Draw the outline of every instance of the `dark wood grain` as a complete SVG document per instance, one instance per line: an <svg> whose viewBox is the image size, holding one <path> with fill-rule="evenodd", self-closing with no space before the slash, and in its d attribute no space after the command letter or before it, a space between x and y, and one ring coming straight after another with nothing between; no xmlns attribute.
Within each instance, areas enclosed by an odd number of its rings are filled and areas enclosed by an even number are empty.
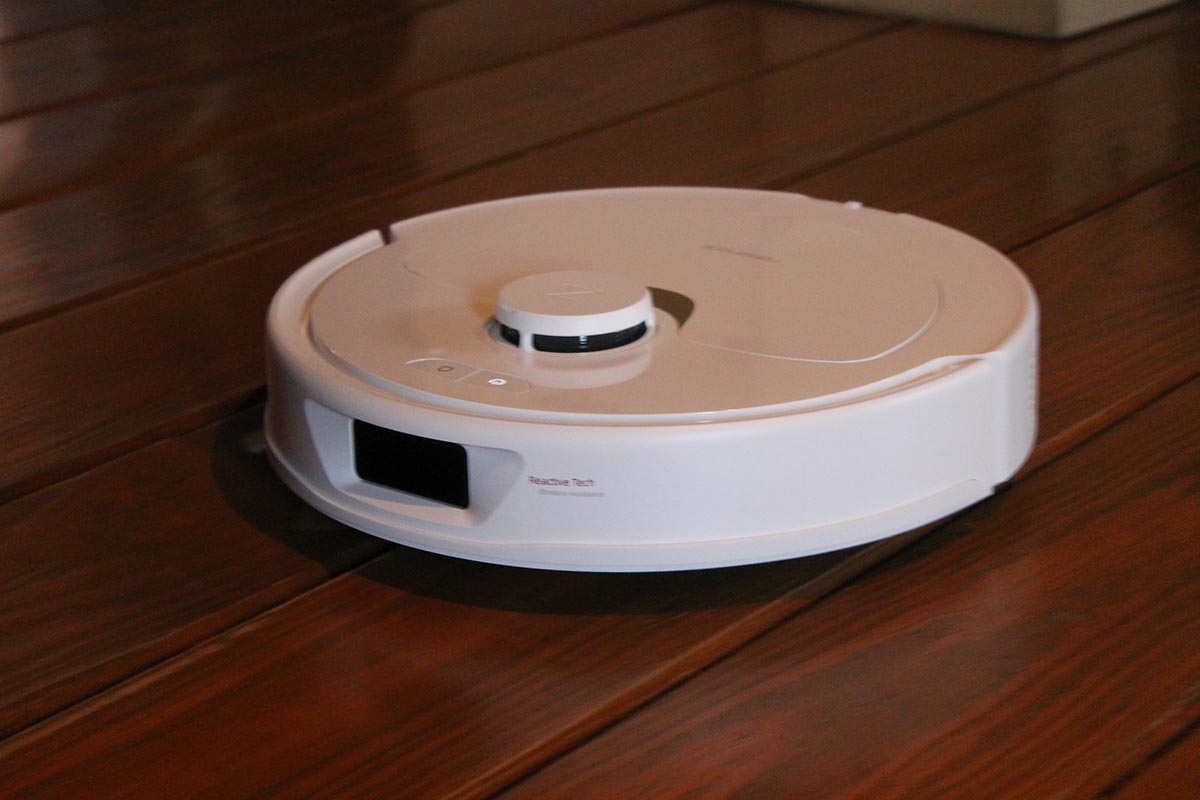
<svg viewBox="0 0 1200 800"><path fill-rule="evenodd" d="M309 234L263 246L0 336L0 366L5 374L20 377L0 399L0 428L9 443L10 457L0 465L0 498L13 496L167 432L175 432L247 403L261 384L261 321L271 292L291 271L324 248L362 231L355 219L327 215ZM1043 174L1032 169L1018 170L1005 184L1004 205L994 211L1007 227L991 226L992 235L1017 241L1037 235L1072 211L1096 206L1115 193L1134 191L1171 165L1200 156L1200 149L1187 145L1198 126L1193 122L1175 135L1157 135L1158 157L1112 162L1101 188L1087 170L1076 171L1076 189L1062 188L1046 200ZM1111 62L1103 62L1063 79L1088 94L1067 99L1049 86L1018 97L1016 101L1081 120L1070 158L1101 157L1116 143L1148 140L1146 120L1196 112L1172 111L1171 98L1160 95L1161 105L1113 104L1111 96L1124 97L1123 81L1112 79ZM948 185L928 209L903 180L889 191L886 168L879 173L875 191L903 200L902 208L920 214L944 213L943 221L956 225L989 218L992 204L973 205L975 180ZM1017 115L994 120L1014 122L998 132L1012 142L1007 159L1037 160L1042 142L1023 137L1025 118ZM911 140L939 154L947 140L978 130L977 115L968 115ZM855 197L862 189L857 172L847 167L822 180L821 189L834 198ZM1161 62L1160 51L1178 52L1178 40L1167 37L1119 58L1136 64ZM1181 191L1183 208L1193 208L1190 179L1141 201L1170 208ZM41 294L61 296L62 280L52 275L46 288L26 278L17 285L33 304L41 303ZM543 173L532 154L528 171L495 175L491 169L477 174L495 177L494 190ZM909 160L936 158L915 146L890 148L892 169L902 173ZM449 201L444 187L406 197L396 217L430 203L430 193ZM101 374L134 375L135 379L92 389ZM582 183L593 173L583 153L571 174ZM971 175L990 168L965 160L955 162ZM81 409L72 399L84 391L93 392L92 401ZM1186 235L1178 234L1165 240L1187 251ZM708 163L714 183L725 165L719 160ZM1146 209L1144 225L1154 226L1158 210ZM1104 226L1082 236L1111 237ZM1103 125L1082 124L1103 115L1109 121ZM384 225L391 217L378 214L373 223ZM197 238L212 235L212 227L199 229ZM1074 242L1069 247L1086 252L1085 242ZM97 241L92 252L100 257L104 243ZM1109 80L1087 79L1095 70ZM1091 310L1072 310L1063 320ZM1066 324L1051 318L1046 325Z"/></svg>
<svg viewBox="0 0 1200 800"><path fill-rule="evenodd" d="M563 27L512 37L469 23L469 13L438 7L261 57L233 73L210 73L29 116L0 125L0 147L20 153L0 176L0 211L100 182L135 175L160 165L274 132L309 118L334 118L334 127L350 124L360 132L345 132L355 146L421 164L427 171L451 170L616 119L785 64L795 59L898 24L881 19L797 10L768 4L718 3L560 48L566 38L592 33L598 26L591 16L572 16ZM520 17L523 8L509 3L504 12ZM373 124L380 130L367 140L362 132ZM31 140L36 147L17 147Z"/></svg>
<svg viewBox="0 0 1200 800"><path fill-rule="evenodd" d="M259 313L278 281L306 256L358 231L348 224L328 242L318 235L268 248L182 277L164 294L148 288L14 334L4 373L13 377L12 387L26 387L25 405L12 405L3 417L18 423L5 435L12 446L9 463L42 483L159 436L194 425L205 414L220 414L252 399L261 381ZM1052 345L1045 354L1049 370L1072 377L1044 385L1043 444L1035 458L1045 458L1119 416L1123 407L1134 406L1196 367L1188 359L1163 367L1174 349L1195 353L1194 326L1173 316L1189 302L1190 232L1195 231L1196 183L1191 179L1171 183L1131 205L1034 248L1048 248L1043 256L1017 255L1038 283L1048 310L1044 322L1049 342L1074 339L1074 345ZM1099 283L1082 278L1049 286L1058 265L1086 259L1093 242L1119 243L1128 228L1145 231L1174 255L1138 273L1115 262L1105 269L1106 281ZM45 675L45 681L60 688L25 713L38 716L63 697L80 697L109 676L83 662L65 675ZM177 642L164 634L166 647L138 649L119 639L94 649L94 658L130 670L170 653ZM1139 324L1144 335L1117 339L1110 347L1094 348L1072 334L1073 329L1123 331L1125 325L1109 321L1139 312L1141 297L1158 297ZM145 602L163 606L164 619L196 637L210 630L197 622L180 623L187 616L161 594L146 593ZM69 423L48 452L28 448L45 445L53 430L37 424L37 414ZM153 525L159 508L147 499L137 499ZM25 529L29 534L58 523L38 517ZM1130 262L1137 262L1136 244L1118 248ZM46 353L54 353L61 366L53 372L46 369ZM1075 386L1089 387L1084 403L1074 399ZM113 371L129 377L115 384L102 378ZM14 494L31 486L28 481L9 484ZM1121 369L1111 371L1106 363L1116 356ZM215 614L207 618L215 625L228 618ZM1040 184L1031 180L1027 192L1037 193ZM87 404L72 401L87 391ZM1154 355L1147 370L1142 354ZM1041 221L1030 215L1027 224L1036 227ZM253 329L242 317L255 315ZM13 690L13 706L23 697ZM11 563L21 571L28 561ZM20 572L4 582L18 582Z"/></svg>
<svg viewBox="0 0 1200 800"><path fill-rule="evenodd" d="M1131 743L1151 750L1178 730L1159 722L1200 683L1200 541L1195 534L1200 512L1200 382L1194 382L954 522L899 559L816 606L513 789L505 798L536 797L1058 797L1123 766Z"/></svg>
<svg viewBox="0 0 1200 800"><path fill-rule="evenodd" d="M1195 76L1200 73L1200 31L1194 29L1169 46L1128 52L1096 66L1012 95L976 111L786 187L818 197L854 198L876 207L916 213L945 223L1007 250L1109 204L1131 192L1196 163L1200 147L1200 104Z"/></svg>
<svg viewBox="0 0 1200 800"><path fill-rule="evenodd" d="M397 199L397 209L409 213L441 207L464 195L487 200L495 196L589 186L669 183L785 187L893 141L909 137L1064 72L1112 74L1103 62L1085 68L1080 65L1111 55L1113 40L1089 37L1060 46L917 25L876 38L760 80L714 92L591 135L568 141ZM1163 50L1177 52L1184 63L1195 64L1198 17L1189 15L1168 39L1145 44L1122 65L1142 71L1141 58L1159 63ZM1118 87L1097 82L1077 109L1065 104L1058 109L1067 117L1125 113L1104 94ZM1036 146L1027 129L1016 129L1010 147ZM1116 28L1125 47L1132 29ZM984 160L1004 156L1001 152L980 153ZM1079 126L1082 133L1098 129L1091 123Z"/></svg>
<svg viewBox="0 0 1200 800"><path fill-rule="evenodd" d="M0 275L0 326L10 327L63 307L288 231L317 227L332 213L357 216L366 228L425 211L503 195L600 185L670 183L774 185L930 125L1036 81L1045 80L1163 31L1157 18L1062 45L1021 41L929 27L906 28L848 46L757 79L743 82L550 146L546 134L568 135L556 114L586 121L586 110L555 102L550 114L504 118L430 152L439 158L429 165L412 155L404 140L429 141L402 103L379 109L379 114L322 117L255 140L0 215L0 245L10 255ZM1194 54L1192 40L1183 32L1163 46ZM1172 27L1193 24L1200 15L1190 8ZM480 159L506 159L491 168L481 168Z"/></svg>
<svg viewBox="0 0 1200 800"><path fill-rule="evenodd" d="M70 795L100 784L112 795L156 797L184 778L191 797L272 796L444 796L538 742L596 726L615 711L625 710L624 698L710 661L727 625L747 626L755 614L769 615L773 599L808 581L821 581L830 557L740 569L660 575L579 575L493 567L402 550L327 585L116 690L111 699L56 718L0 746L9 796ZM187 747L189 762L138 755L179 745ZM96 723L108 728L111 739L86 745Z"/></svg>
<svg viewBox="0 0 1200 800"><path fill-rule="evenodd" d="M1197 374L1200 370L1200 203L1195 85L1199 7L1193 3L1063 43L1035 42L760 4L447 1L430 5L221 2L61 4L59 12L22 0L0 15L26 26L0 48L21 117L0 125L0 197L20 206L0 218L0 442L0 703L0 796L487 796L550 767L515 792L653 796L703 782L696 792L793 797L824 780L821 790L933 796L1169 796L1190 773L1197 720ZM565 575L470 564L394 547L326 521L281 487L263 460L259 438L262 314L273 287L305 259L365 229L425 210L526 191L650 180L788 187L918 212L967 229L1008 250L1031 275L1043 303L1042 429L1031 463L1004 493L949 522L847 552L763 566L676 575Z"/></svg>
<svg viewBox="0 0 1200 800"><path fill-rule="evenodd" d="M404 67L421 69L414 61L446 61L447 65L486 64L490 59L476 51L497 48L492 60L613 30L694 4L697 0L648 0L634 4L605 0L550 2L543 0L519 0L501 5L480 0L350 0L339 3L280 3L269 0L245 0L237 4L210 0L203 2L149 4L142 13L99 18L90 24L0 45L0 72L7 85L0 108L2 119L86 98L123 92L203 72L227 69L303 43L329 39L357 29L405 23L415 40L431 35L430 45L406 48Z"/></svg>
<svg viewBox="0 0 1200 800"><path fill-rule="evenodd" d="M1103 795L1117 800L1160 800L1164 798L1179 798L1194 797L1200 794L1200 770L1197 766L1200 762L1200 724L1193 722L1188 734L1164 752L1159 754L1135 774ZM1195 702L1200 686L1191 694L1193 719L1200 718Z"/></svg>
<svg viewBox="0 0 1200 800"><path fill-rule="evenodd" d="M53 30L86 24L110 15L134 12L152 6L157 0L106 0L102 3L92 0L10 0L5 2L3 16L0 20L0 46L15 39L42 34Z"/></svg>
<svg viewBox="0 0 1200 800"><path fill-rule="evenodd" d="M265 610L386 549L386 542L346 529L301 504L273 478L261 442L260 408L179 439L169 439L0 509L0 630L6 631L0 651L0 737L18 729L96 689L115 682L211 634Z"/></svg>
<svg viewBox="0 0 1200 800"><path fill-rule="evenodd" d="M155 754L185 742L197 763L225 765L195 776L198 797L236 787L235 795L270 791L299 796L328 793L366 796L408 791L414 796L482 796L582 740L808 605L912 539L915 535L846 553L752 568L663 576L577 576L495 568L423 555L401 548L165 665L12 740L0 755L10 766L14 788L29 786L32 795L70 793L99 780L115 791L155 795L181 766L163 764ZM1126 276L1115 284L1052 282L1039 286L1045 319L1076 319L1081 335L1060 325L1046 328L1043 348L1064 358L1045 372L1043 409L1070 401L1090 353L1142 352L1160 338L1171 351L1146 359L1116 357L1089 379L1106 390L1085 392L1095 407L1077 410L1077 417L1120 419L1149 386L1200 373L1200 351L1193 333L1180 336L1176 327L1200 329L1199 278L1187 248L1164 247L1144 256L1133 247L1104 261L1087 247L1101 227L1134 240L1156 241L1173 235L1195 244L1200 200L1199 170L1056 234L1023 262L1036 282L1065 263L1096 264L1102 272ZM1041 465L1066 448L1071 421L1047 414L1036 460ZM984 510L978 516L999 531L1024 523ZM1143 314L1143 298L1170 294L1174 302L1145 304L1158 313ZM152 522L160 512L154 502L134 502ZM326 759L313 766L307 756L319 740ZM1146 225L1155 214L1174 219L1176 227ZM1093 316L1078 315L1087 306L1099 307ZM1011 514L1021 502L1002 499ZM1004 498L1021 496L1023 481ZM1175 453L1174 438L1162 446Z"/></svg>
<svg viewBox="0 0 1200 800"><path fill-rule="evenodd" d="M3 368L26 387L9 396L11 414L0 414L26 435L13 443L9 464L14 480L0 479L0 498L8 497L135 444L156 432L173 432L196 423L196 413L219 413L241 404L261 381L261 320L271 293L284 277L321 249L362 231L352 222L325 215L314 231L282 247L239 248L238 256L208 265L196 273L12 333L8 340L18 360L37 355L37 361L6 361ZM521 63L438 89L436 102L413 98L412 111L442 120L429 129L430 150L413 149L413 155L465 164L496 147L512 149L526 144L521 135L550 136L682 95L729 78L750 75L770 63L834 45L880 27L875 20L789 12L785 21L775 16L782 11L722 6L540 59ZM47 385L63 378L101 382L112 369L135 369L133 380L110 385L82 415L71 408L72 394L63 386ZM103 242L114 234L91 220L80 220L69 236L90 240L74 259L93 259L93 275L102 270ZM34 303L66 286L47 272L34 267L36 277L11 271L9 284ZM601 68L610 78L568 105L560 96L584 84L555 77L574 69L588 81ZM198 217L176 245L212 235L211 221L197 208ZM58 413L68 426L52 434L32 417ZM105 352L78 347L100 329L108 333L94 344ZM736 33L707 43L703 31L732 29ZM379 122L369 106L359 124L365 130ZM643 77L649 71L667 71L669 78L648 83ZM50 352L70 362L48 368L43 359ZM45 457L56 440L62 444L51 464ZM773 32L761 37L753 33L768 23ZM145 256L164 259L177 254L156 251ZM158 374L142 367L157 364ZM331 152L344 146L330 141Z"/></svg>
<svg viewBox="0 0 1200 800"><path fill-rule="evenodd" d="M323 37L342 28L408 12L422 4L416 1L406 7L377 0L350 0L343 12L316 4L281 5L264 0L250 0L238 5L207 0L178 3L146 3L133 14L101 15L84 24L0 44L0 70L6 90L0 103L0 120L78 100L154 84L204 70L218 69L305 41Z"/></svg>
<svg viewBox="0 0 1200 800"><path fill-rule="evenodd" d="M1043 302L1041 367L1044 376L1056 376L1044 383L1039 423L1043 439L1054 437L1055 448L1067 447L1129 412L1132 397L1136 405L1195 374L1200 363L1200 228L1200 171L1194 168L1186 174L1016 251L1012 256L1030 275ZM1123 340L1137 345L1098 346L1097 330L1119 331ZM1085 269L1063 267L1072 261L1088 265ZM1119 381L1123 389L1114 393L1112 380ZM1119 304L1104 300L1121 297Z"/></svg>
<svg viewBox="0 0 1200 800"><path fill-rule="evenodd" d="M363 231L330 219L322 232L240 251L236 256L182 274L168 283L153 285L10 332L0 339L7 348L0 351L0 373L6 378L6 391L0 395L0 436L6 443L6 458L0 464L0 499L9 499L165 436L195 428L259 400L264 376L263 336L266 305L281 282L305 260Z"/></svg>

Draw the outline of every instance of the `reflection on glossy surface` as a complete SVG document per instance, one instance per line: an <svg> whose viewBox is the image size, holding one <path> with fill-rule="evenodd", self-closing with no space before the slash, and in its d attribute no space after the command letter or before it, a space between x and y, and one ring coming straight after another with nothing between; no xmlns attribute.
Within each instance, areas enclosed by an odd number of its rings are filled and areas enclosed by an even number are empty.
<svg viewBox="0 0 1200 800"><path fill-rule="evenodd" d="M131 47L126 65L45 56L45 72L19 60L90 0L12 0L0 9L16 27L30 10L51 18L42 34L0 47L8 90L25 74L111 86L131 71L160 88L110 101L143 124L116 123L86 102L65 138L23 116L6 142L31 183L5 187L25 204L0 216L0 320L42 318L0 336L0 552L0 731L5 793L20 796L243 796L533 796L740 795L1042 797L1069 794L1164 797L1140 782L1188 741L1200 681L1196 546L1195 391L1170 397L1199 367L1200 198L1196 2L1062 43L1032 42L764 3L698 5L696 23L667 2L439 2L427 9L455 22L428 28L389 68L460 104L427 108L463 159L428 150L414 160L397 91L375 103L330 103L355 92L351 26L360 23L382 42L397 1L102 2L136 36L144 7L168 14L199 9L182 37L211 54L219 9L249 28L260 18L318 36L351 67L328 78L294 69L297 94L271 93L252 77L297 46L241 59L227 50L203 80L230 86L210 91ZM291 497L222 417L261 396L261 313L278 282L307 259L363 231L426 211L542 189L651 182L785 186L806 175L824 196L916 211L1009 249L1034 278L1045 306L1043 440L1032 471L908 559L854 580L889 552L877 548L720 573L626 576L546 575L394 550L383 558ZM474 107L456 78L508 94ZM720 45L759 37L761 60ZM491 29L480 33L465 22L472 7L486 8ZM542 71L496 70L534 56ZM1100 453L1089 438L1128 430ZM736 14L764 15L756 32ZM314 24L318 5L337 21Z"/></svg>

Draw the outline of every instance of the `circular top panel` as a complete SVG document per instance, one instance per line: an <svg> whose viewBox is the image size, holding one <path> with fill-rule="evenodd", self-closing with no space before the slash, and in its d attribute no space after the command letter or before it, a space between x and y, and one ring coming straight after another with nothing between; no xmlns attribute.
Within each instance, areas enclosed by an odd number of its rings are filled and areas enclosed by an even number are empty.
<svg viewBox="0 0 1200 800"><path fill-rule="evenodd" d="M517 418L702 421L760 415L776 408L839 402L996 349L1032 311L1032 297L1024 278L1006 258L977 240L925 220L782 193L723 189L606 189L536 196L468 206L412 219L392 226L393 241L336 269L317 285L299 317L321 355L345 371L410 401ZM542 326L545 335L583 336L626 328L650 310L648 332L629 344L599 352L545 353L516 346L500 334L500 327Z"/></svg>

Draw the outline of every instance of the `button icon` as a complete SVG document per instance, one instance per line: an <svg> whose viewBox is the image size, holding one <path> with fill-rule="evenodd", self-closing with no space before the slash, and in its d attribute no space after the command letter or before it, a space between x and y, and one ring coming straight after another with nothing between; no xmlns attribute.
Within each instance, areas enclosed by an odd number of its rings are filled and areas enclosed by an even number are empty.
<svg viewBox="0 0 1200 800"><path fill-rule="evenodd" d="M461 384L477 386L485 389L503 392L521 392L529 389L529 384L517 377L500 373L481 370L460 380Z"/></svg>
<svg viewBox="0 0 1200 800"><path fill-rule="evenodd" d="M428 372L432 372L452 380L458 380L474 372L476 368L456 362L444 359L430 358L424 358L407 362L408 366Z"/></svg>

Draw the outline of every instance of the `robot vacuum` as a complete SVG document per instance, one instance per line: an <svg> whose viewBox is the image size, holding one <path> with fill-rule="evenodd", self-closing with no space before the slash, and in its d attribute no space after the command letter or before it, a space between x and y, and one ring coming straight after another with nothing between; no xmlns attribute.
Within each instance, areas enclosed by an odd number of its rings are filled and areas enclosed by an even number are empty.
<svg viewBox="0 0 1200 800"><path fill-rule="evenodd" d="M301 267L279 290L269 309L266 435L271 460L284 481L312 506L353 527L416 548L486 562L561 570L646 571L719 567L804 556L881 539L940 518L986 497L1026 461L1036 435L1038 306L1030 284L1010 260L977 240L927 220L787 193L709 188L635 188L556 193L488 202L413 218L350 240Z"/></svg>

